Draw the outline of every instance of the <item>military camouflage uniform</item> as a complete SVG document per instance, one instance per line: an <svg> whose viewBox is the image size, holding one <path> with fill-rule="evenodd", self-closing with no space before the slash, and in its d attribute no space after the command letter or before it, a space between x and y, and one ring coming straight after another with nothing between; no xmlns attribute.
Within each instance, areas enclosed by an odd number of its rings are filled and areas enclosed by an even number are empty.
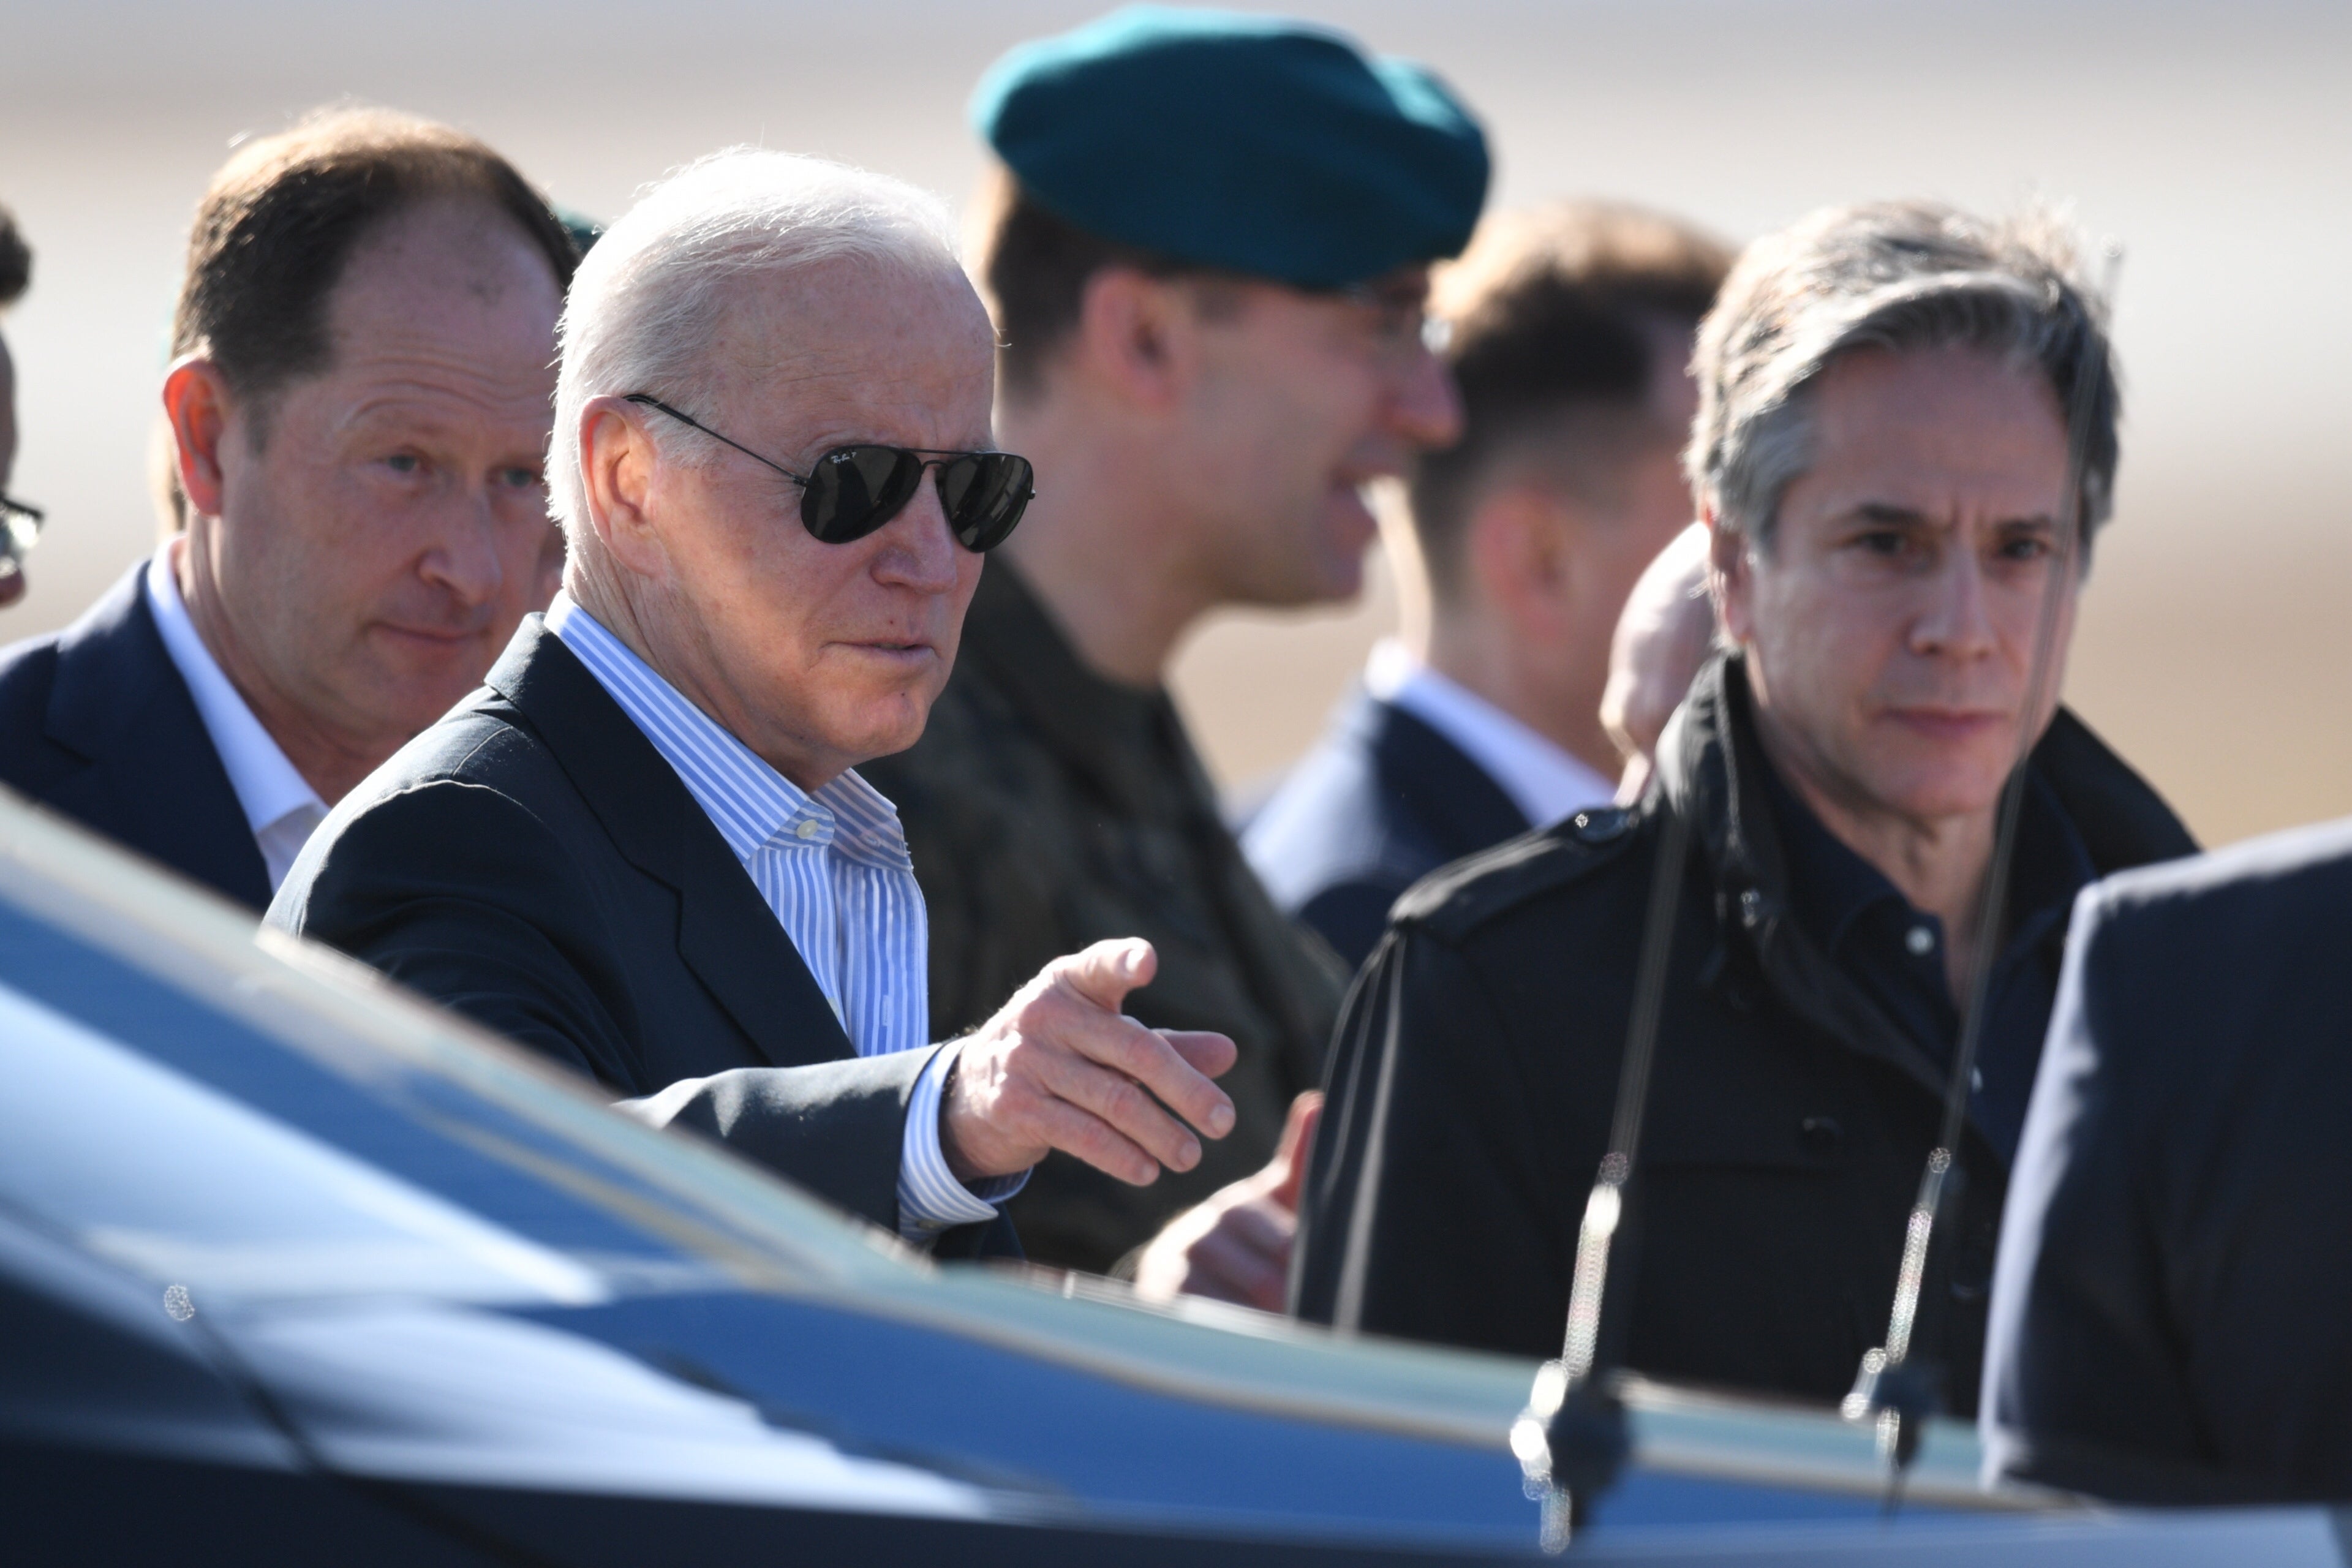
<svg viewBox="0 0 2352 1568"><path fill-rule="evenodd" d="M1218 817L1213 792L1166 691L1115 684L1087 669L1031 592L1003 558L990 563L971 609L955 672L914 750L859 770L898 806L929 912L931 1017L935 1037L950 1038L982 1022L1050 960L1106 938L1140 936L1153 942L1160 961L1154 983L1131 995L1126 1010L1150 1026L1222 1031L1238 1045L1238 1064L1220 1080L1237 1108L1236 1128L1191 1172L1136 1189L1056 1152L1009 1206L1026 1250L1037 1261L1104 1272L1177 1212L1261 1167L1273 1152L1290 1099L1316 1084L1346 976L1329 951L1276 910Z"/></svg>

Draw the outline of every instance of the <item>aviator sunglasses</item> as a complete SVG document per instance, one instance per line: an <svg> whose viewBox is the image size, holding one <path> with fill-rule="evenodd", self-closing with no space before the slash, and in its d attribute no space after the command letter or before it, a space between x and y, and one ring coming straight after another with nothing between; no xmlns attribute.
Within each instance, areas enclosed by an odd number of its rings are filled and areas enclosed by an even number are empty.
<svg viewBox="0 0 2352 1568"><path fill-rule="evenodd" d="M874 533L893 519L916 494L927 468L939 468L939 490L951 532L963 547L974 552L987 552L1008 538L1033 496L1034 468L1026 458L1008 453L911 449L878 444L850 445L830 449L817 459L810 475L799 474L729 438L648 394L626 395L625 401L651 407L759 461L803 488L801 519L811 535L824 544L846 543Z"/></svg>

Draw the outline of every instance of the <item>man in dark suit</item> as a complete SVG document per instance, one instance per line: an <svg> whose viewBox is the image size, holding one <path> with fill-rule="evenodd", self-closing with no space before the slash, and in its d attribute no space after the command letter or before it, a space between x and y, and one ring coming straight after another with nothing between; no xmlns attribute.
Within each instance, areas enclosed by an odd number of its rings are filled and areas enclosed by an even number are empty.
<svg viewBox="0 0 2352 1568"><path fill-rule="evenodd" d="M1613 629L1635 577L1696 513L1677 461L1696 399L1686 368L1692 336L1730 264L1727 251L1683 225L1634 208L1578 202L1488 217L1464 257L1438 272L1432 293L1465 413L1459 440L1420 459L1409 488L1413 549L1391 551L1410 598L1426 603L1429 626L1414 642L1383 642L1327 739L1298 764L1246 829L1243 849L1281 907L1321 934L1351 967L1370 954L1397 896L1437 867L1613 797L1621 762L1600 718Z"/></svg>
<svg viewBox="0 0 2352 1568"><path fill-rule="evenodd" d="M447 128L378 111L337 111L243 145L213 179L194 224L162 399L174 437L184 528L65 631L0 650L0 781L258 910L330 805L478 682L528 608L546 603L558 537L545 520L543 476L555 319L577 256L563 227L513 168L485 145Z"/></svg>
<svg viewBox="0 0 2352 1568"><path fill-rule="evenodd" d="M1409 893L1350 996L1307 1188L1294 1292L1301 1315L1349 1327L1533 1355L1560 1353L1578 1229L1608 1142L1654 888L1675 899L1641 1156L1623 1188L1631 1245L1611 1282L1628 1367L1654 1375L1834 1402L1886 1331L1911 1202L1940 1130L2005 781L2032 745L2012 877L1990 953L1980 1051L1966 1093L1962 1171L1912 1349L1943 1371L1948 1405L1973 1409L1996 1225L2058 977L2067 910L2093 877L2194 849L2162 801L2056 701L2081 573L2058 534L2071 500L2093 526L2105 517L2116 460L2114 384L2102 310L2050 219L1989 222L1924 203L1828 211L1750 247L1699 336L1700 408L1688 459L1711 531L1712 591L1731 650L1704 671L1659 745L1655 776L1637 809L1589 811L1442 872ZM2069 409L2088 377L2082 493L2069 499ZM2036 663L2044 614L2055 614L2059 658Z"/></svg>
<svg viewBox="0 0 2352 1568"><path fill-rule="evenodd" d="M991 447L994 336L935 201L893 181L781 153L738 152L705 160L666 183L604 234L582 267L565 312L557 397L553 504L570 540L564 589L544 618L528 618L479 692L418 738L334 809L271 907L270 923L336 945L599 1082L655 1124L695 1128L899 1235L965 1251L1013 1246L997 1209L1050 1148L1138 1185L1192 1166L1234 1124L1233 1104L1209 1079L1234 1062L1229 1038L1149 1030L1119 1014L1123 995L1152 976L1149 944L1109 941L1049 964L977 1031L942 1047L929 1043L924 903L894 808L854 767L914 741L948 675L985 552L1012 531L1031 492L1029 464Z"/></svg>
<svg viewBox="0 0 2352 1568"><path fill-rule="evenodd" d="M1990 1469L2138 1503L2352 1499L2352 1140L2346 1131L2352 1068L2352 821L2293 831L2097 885L2077 903L2069 957L2019 1158L1996 1275L1982 1407Z"/></svg>

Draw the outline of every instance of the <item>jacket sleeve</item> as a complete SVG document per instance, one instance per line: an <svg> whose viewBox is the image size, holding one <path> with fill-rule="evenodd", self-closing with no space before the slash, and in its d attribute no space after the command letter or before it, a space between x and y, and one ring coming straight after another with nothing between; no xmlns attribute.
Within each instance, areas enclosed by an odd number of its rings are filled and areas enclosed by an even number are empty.
<svg viewBox="0 0 2352 1568"><path fill-rule="evenodd" d="M605 929L591 889L556 834L518 800L484 785L440 778L408 786L322 828L289 875L267 916L271 925L335 947L511 1040L596 1079L641 1121L692 1129L887 1229L898 1227L897 1189L907 1103L930 1052L914 1051L797 1067L743 1068L667 1085L644 1082L633 1042L660 1022L636 1018L616 965L617 933Z"/></svg>
<svg viewBox="0 0 2352 1568"><path fill-rule="evenodd" d="M1530 1100L1500 1018L1474 968L1461 954L1414 925L1393 928L1356 982L1344 1006L1327 1079L1328 1100L1303 1195L1290 1297L1296 1315L1340 1328L1532 1355L1557 1354L1566 1313L1567 1269L1558 1201L1547 1194Z"/></svg>

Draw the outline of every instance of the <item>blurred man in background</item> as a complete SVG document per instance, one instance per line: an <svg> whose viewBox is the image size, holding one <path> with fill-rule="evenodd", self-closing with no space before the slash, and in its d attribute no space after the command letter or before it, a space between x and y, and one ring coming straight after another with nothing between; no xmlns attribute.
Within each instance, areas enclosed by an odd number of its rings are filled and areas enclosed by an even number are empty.
<svg viewBox="0 0 2352 1568"><path fill-rule="evenodd" d="M7 492L17 447L14 365L4 337L0 337L0 608L16 602L26 590L22 556L30 547L43 519L38 510L11 499ZM32 255L17 228L13 214L0 205L0 311L14 304L29 288Z"/></svg>
<svg viewBox="0 0 2352 1568"><path fill-rule="evenodd" d="M1696 402L1687 368L1693 335L1731 262L1728 250L1684 226L1647 212L1595 203L1491 216L1463 258L1438 273L1433 299L1465 411L1461 438L1422 459L1410 486L1411 515L1429 623L1423 647L1384 641L1333 732L1300 763L1248 827L1244 849L1280 906L1320 933L1350 966L1369 956L1397 896L1436 867L1614 797L1621 763L1600 714L1613 630L1634 579L1695 512L1678 462Z"/></svg>
<svg viewBox="0 0 2352 1568"><path fill-rule="evenodd" d="M1277 20L1139 7L1009 54L979 88L974 119L1003 163L977 260L1002 340L997 436L1037 462L1039 494L1022 529L979 584L956 670L917 747L868 771L900 809L931 918L932 1022L942 1037L981 1023L1048 960L1105 938L1143 936L1159 952L1158 976L1127 1004L1149 1026L1227 1034L1241 1054L1224 1082L1239 1111L1236 1130L1191 1170L1136 1187L1056 1153L1010 1207L1034 1258L1106 1271L1184 1207L1258 1170L1274 1152L1295 1099L1316 1084L1343 978L1337 963L1275 910L1230 837L1163 679L1178 639L1208 610L1223 604L1303 605L1354 595L1375 526L1359 490L1457 433L1458 401L1423 334L1427 264L1463 248L1483 201L1489 169L1483 133L1438 81L1407 63L1370 58L1328 30ZM1246 1247L1190 1281L1278 1305L1282 1266Z"/></svg>
<svg viewBox="0 0 2352 1568"><path fill-rule="evenodd" d="M1661 1377L1836 1401L1886 1328L1911 1203L1939 1131L1969 976L1988 963L1980 1055L1965 1091L1964 1188L1951 1205L1913 1353L1944 1372L1948 1407L1973 1409L1995 1227L2054 994L2071 901L2095 875L2192 851L2189 835L2152 790L2056 703L2084 559L2058 532L2072 510L2092 530L2107 515L2116 460L2116 398L2102 305L2078 276L2071 236L2042 217L1995 224L1924 203L1832 210L1755 244L1740 258L1699 338L1700 407L1687 462L1711 534L1711 589L1729 649L1705 668L1659 744L1655 776L1637 809L1595 808L1430 879L1402 900L1335 1040L1331 1095L1303 1202L1296 1300L1303 1316L1348 1327L1538 1356L1560 1351L1579 1226L1607 1143L1653 889L1675 899L1641 1159L1625 1191L1636 1239L1612 1285L1628 1367ZM2003 784L2032 747L2009 893L1989 953L1975 951ZM2069 415L2085 406L2081 492L2069 498ZM2043 616L2054 616L2056 658L2036 659Z"/></svg>
<svg viewBox="0 0 2352 1568"><path fill-rule="evenodd" d="M194 223L163 395L176 468L179 532L65 631L0 651L0 780L258 910L330 805L478 682L524 614L554 590L543 466L552 410L554 326L577 252L544 201L494 151L455 130L382 111L344 110L245 144L214 178Z"/></svg>

